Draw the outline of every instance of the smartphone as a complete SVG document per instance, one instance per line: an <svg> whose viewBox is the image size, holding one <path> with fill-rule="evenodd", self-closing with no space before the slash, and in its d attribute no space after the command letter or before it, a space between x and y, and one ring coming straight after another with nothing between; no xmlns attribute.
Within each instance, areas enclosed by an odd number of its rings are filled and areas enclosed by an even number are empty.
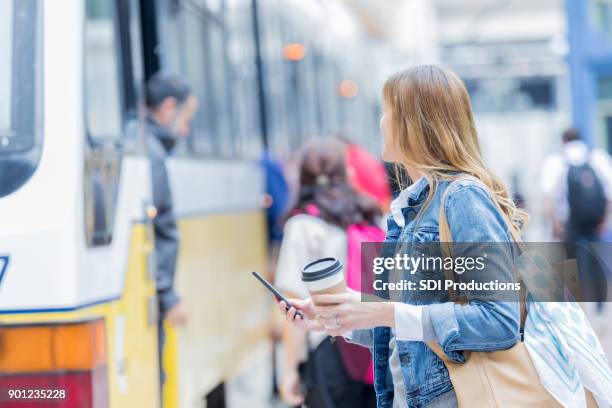
<svg viewBox="0 0 612 408"><path fill-rule="evenodd" d="M252 275L258 280L280 301L284 301L287 306L286 311L292 306L290 302L271 284L263 277L255 271L252 271ZM300 311L296 311L296 316L304 317Z"/></svg>

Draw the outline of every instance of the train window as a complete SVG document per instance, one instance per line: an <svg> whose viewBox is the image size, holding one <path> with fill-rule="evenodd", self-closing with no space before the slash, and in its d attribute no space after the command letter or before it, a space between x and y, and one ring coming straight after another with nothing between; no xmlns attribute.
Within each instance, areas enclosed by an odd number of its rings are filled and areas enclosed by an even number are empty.
<svg viewBox="0 0 612 408"><path fill-rule="evenodd" d="M267 107L266 114L268 129L269 144L272 151L282 156L291 152L290 139L296 132L295 111L292 107L291 90L287 83L286 65L282 55L283 44L281 28L281 20L278 14L273 9L263 6L260 10L261 52L262 52L265 102Z"/></svg>
<svg viewBox="0 0 612 408"><path fill-rule="evenodd" d="M144 67L142 51L142 44L139 0L131 0L129 7L129 34L131 45L131 49L130 60L132 64L133 82L135 97L141 94L143 90L141 88L144 81ZM138 108L138 106L134 106L130 108Z"/></svg>
<svg viewBox="0 0 612 408"><path fill-rule="evenodd" d="M0 2L0 19L2 19L0 26L0 60L5 61L12 61L13 24L12 17L12 10L13 4L9 1ZM5 101L11 100L12 90L12 63L4 63L0 65L0 100ZM11 118L12 104L4 103L0 105L0 131L3 137L3 144L8 144L8 137L12 129Z"/></svg>
<svg viewBox="0 0 612 408"><path fill-rule="evenodd" d="M138 110L141 106L139 102L140 89L143 80L142 47L141 49L142 40L140 34L140 18L138 0L119 0L115 3L117 7L116 12L118 27L118 34L117 43L121 44L119 58L121 62L121 77L123 86L122 99L123 113L122 118L125 125L124 133L126 137L135 136L134 131L134 120L138 115Z"/></svg>
<svg viewBox="0 0 612 408"><path fill-rule="evenodd" d="M85 6L84 47L84 72L85 118L89 140L94 149L86 149L84 170L85 228L87 243L91 246L107 245L112 241L122 159L121 152L135 148L134 138L139 128L137 111L139 104L137 85L142 79L142 64L140 59L139 16L136 0L86 0ZM120 141L122 135L127 137Z"/></svg>
<svg viewBox="0 0 612 408"><path fill-rule="evenodd" d="M232 136L235 137L237 152L243 156L255 157L259 155L262 142L260 117L259 94L255 56L255 43L253 39L253 20L251 4L250 0L230 0L225 2L226 12L226 20L229 36L227 44L228 54L228 62L231 67L231 78L228 84L231 88L228 92L232 97L230 107L233 120L230 121Z"/></svg>
<svg viewBox="0 0 612 408"><path fill-rule="evenodd" d="M40 157L41 138L40 123L41 114L40 103L41 33L42 21L37 0L5 0L0 2L0 75L0 157L0 198L15 191L27 181L33 173Z"/></svg>
<svg viewBox="0 0 612 408"><path fill-rule="evenodd" d="M184 43L189 52L183 52L178 63L174 65L173 73L186 76L187 80L199 99L199 108L192 125L192 137L188 139L190 151L206 154L211 154L215 152L216 138L216 117L212 114L214 101L214 96L208 88L210 70L205 66L207 47L208 49L206 27L200 14L187 11L182 11L178 17L182 24L176 40ZM174 48L169 44L163 48Z"/></svg>
<svg viewBox="0 0 612 408"><path fill-rule="evenodd" d="M0 57L3 62L0 66L0 97L3 102L0 106L0 152L22 151L31 147L34 142L34 130L32 126L28 126L29 116L34 110L35 89L34 84L35 77L36 33L28 33L27 24L27 19L32 17L36 11L35 1L15 2L9 0L0 2ZM3 101L12 101L7 104Z"/></svg>
<svg viewBox="0 0 612 408"><path fill-rule="evenodd" d="M118 30L115 17L115 2L107 0L86 0L85 48L85 89L86 119L89 135L94 139L110 139L119 138L122 132L122 108L120 96L120 69L118 47Z"/></svg>
<svg viewBox="0 0 612 408"><path fill-rule="evenodd" d="M159 27L160 33L160 46L162 61L162 71L185 77L199 99L200 105L192 126L193 132L192 137L187 140L187 149L178 149L177 154L186 153L200 156L235 157L238 152L239 139L231 130L236 128L230 119L232 110L230 106L231 78L232 68L229 64L228 47L228 34L222 15L213 15L199 2L181 2L179 10L171 7L169 2L159 2L159 8L161 16Z"/></svg>
<svg viewBox="0 0 612 408"><path fill-rule="evenodd" d="M229 101L228 86L229 82L227 57L226 50L226 39L222 28L214 25L209 25L207 32L208 42L206 49L206 61L212 62L206 65L207 71L207 86L204 90L208 97L208 103L203 106L203 111L208 114L209 128L211 131L212 151L201 150L200 153L210 153L227 157L235 156L235 146L230 134Z"/></svg>

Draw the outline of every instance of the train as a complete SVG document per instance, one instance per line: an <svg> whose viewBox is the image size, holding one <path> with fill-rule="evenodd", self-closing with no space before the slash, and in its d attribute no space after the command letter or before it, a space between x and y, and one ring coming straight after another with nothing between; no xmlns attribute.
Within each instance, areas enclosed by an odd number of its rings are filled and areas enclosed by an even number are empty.
<svg viewBox="0 0 612 408"><path fill-rule="evenodd" d="M265 174L258 160L265 151L287 161L306 138L338 133L358 141L376 139L380 109L379 96L361 67L374 64L356 23L349 19L338 25L340 3L296 0L63 0L61 7L53 0L0 0L0 14L0 80L0 114L0 390L62 389L67 393L52 402L58 407L203 407L212 393L243 370L253 370L271 355L268 325L274 312L269 294L250 275L251 270L266 272L268 254L265 215ZM147 78L159 71L181 76L191 85L202 106L193 123L193 133L167 162L181 239L175 286L190 313L189 325L176 331L170 327L162 358L167 380L160 386L157 329L151 167L143 140L144 107L143 86ZM23 403L1 395L0 405L10 407Z"/></svg>

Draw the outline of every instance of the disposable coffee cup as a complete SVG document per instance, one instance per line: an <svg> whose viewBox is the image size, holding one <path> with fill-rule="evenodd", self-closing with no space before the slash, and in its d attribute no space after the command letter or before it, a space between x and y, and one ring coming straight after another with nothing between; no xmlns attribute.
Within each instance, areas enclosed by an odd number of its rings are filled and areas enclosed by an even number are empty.
<svg viewBox="0 0 612 408"><path fill-rule="evenodd" d="M316 260L305 265L302 270L302 280L311 295L324 294L333 294L346 292L346 286L342 263L338 259L329 257Z"/></svg>

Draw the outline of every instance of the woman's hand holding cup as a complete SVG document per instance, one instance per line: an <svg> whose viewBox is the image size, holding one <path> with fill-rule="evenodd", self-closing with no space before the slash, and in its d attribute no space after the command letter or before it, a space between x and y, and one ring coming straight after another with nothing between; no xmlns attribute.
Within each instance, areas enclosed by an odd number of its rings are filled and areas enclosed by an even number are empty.
<svg viewBox="0 0 612 408"><path fill-rule="evenodd" d="M309 292L313 295L325 293L344 293L347 291L342 270L342 265L338 259L327 257L308 263L302 270L302 280ZM283 301L278 301L280 311L285 315L287 320L296 326L311 331L324 331L325 329L313 311L314 304L311 297L303 300L295 299L288 300L291 304L291 308ZM299 309L302 316L296 314Z"/></svg>
<svg viewBox="0 0 612 408"><path fill-rule="evenodd" d="M360 293L348 289L345 293L313 295L313 299L314 305L311 312L315 315L327 334L331 336L339 336L350 331L360 329L367 329L379 326L383 326L394 327L394 308L393 303L387 302L362 302Z"/></svg>

